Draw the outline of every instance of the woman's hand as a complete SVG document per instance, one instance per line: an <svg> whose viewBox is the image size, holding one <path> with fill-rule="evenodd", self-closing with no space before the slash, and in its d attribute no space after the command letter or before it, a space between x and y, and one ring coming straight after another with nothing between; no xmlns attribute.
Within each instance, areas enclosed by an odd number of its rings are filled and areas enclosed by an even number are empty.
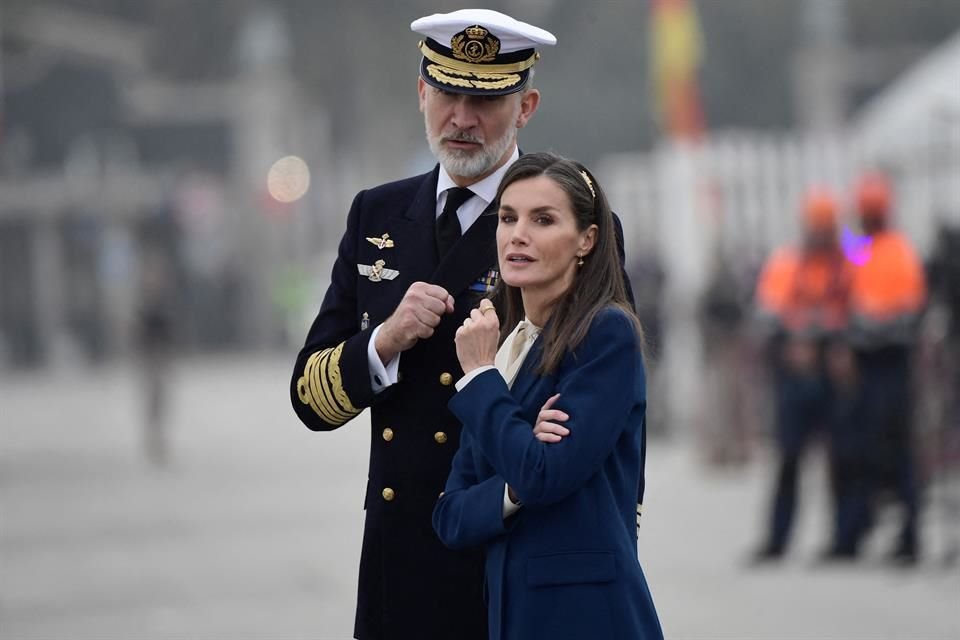
<svg viewBox="0 0 960 640"><path fill-rule="evenodd" d="M551 443L555 443L559 441L570 433L569 429L557 423L564 422L570 418L565 412L551 408L560 397L560 394L555 394L548 399L539 412L536 424L533 430L536 438L542 442Z"/></svg>
<svg viewBox="0 0 960 640"><path fill-rule="evenodd" d="M495 358L497 352L500 329L498 316L490 299L482 299L478 308L472 310L470 316L464 320L463 325L457 329L455 336L456 352L463 371L467 373L479 367L494 364Z"/></svg>

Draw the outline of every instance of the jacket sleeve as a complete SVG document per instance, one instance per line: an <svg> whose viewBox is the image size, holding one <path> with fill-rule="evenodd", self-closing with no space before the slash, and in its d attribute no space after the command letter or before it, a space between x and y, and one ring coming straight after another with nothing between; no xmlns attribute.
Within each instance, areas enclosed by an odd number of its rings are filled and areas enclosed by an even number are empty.
<svg viewBox="0 0 960 640"><path fill-rule="evenodd" d="M626 429L643 427L628 420L636 404L645 404L642 361L637 337L629 320L620 311L605 311L598 315L583 342L575 352L566 356L560 368L556 392L562 394L555 407L571 416L565 424L571 434L556 443L544 444L534 437L531 424L523 419L521 407L511 394L499 372L488 371L478 376L452 398L449 406L473 437L475 444L496 470L514 490L524 505L533 506L551 504L562 500L580 488L601 468Z"/></svg>
<svg viewBox="0 0 960 640"><path fill-rule="evenodd" d="M758 278L755 293L755 321L763 337L770 337L783 330L783 318L787 311L790 293L796 276L796 257L792 249L782 248L775 251L766 261Z"/></svg>
<svg viewBox="0 0 960 640"><path fill-rule="evenodd" d="M505 482L502 477L494 476L479 482L473 462L474 450L469 434L463 431L460 446L455 456L445 488L434 509L432 518L433 526L440 540L449 548L458 549L480 545L506 532L508 528L505 524L503 516L503 501Z"/></svg>
<svg viewBox="0 0 960 640"><path fill-rule="evenodd" d="M374 396L370 383L367 350L372 328L360 330L360 319L357 313L357 248L360 231L364 192L360 192L353 201L347 222L347 229L340 243L329 286L319 312L308 333L304 346L298 354L290 385L291 402L299 418L310 430L321 431L332 430L345 424L373 402Z"/></svg>

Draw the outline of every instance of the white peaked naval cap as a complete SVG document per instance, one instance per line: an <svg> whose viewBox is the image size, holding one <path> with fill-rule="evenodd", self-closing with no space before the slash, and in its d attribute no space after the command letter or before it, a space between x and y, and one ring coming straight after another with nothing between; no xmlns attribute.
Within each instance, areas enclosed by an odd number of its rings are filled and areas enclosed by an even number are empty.
<svg viewBox="0 0 960 640"><path fill-rule="evenodd" d="M484 9L465 9L449 13L426 16L411 22L411 29L426 37L418 44L423 57L420 70L422 79L432 86L447 91L476 95L502 95L517 92L525 86L531 68L540 57L537 46L551 46L556 44L556 37L544 29L522 22L502 13Z"/></svg>

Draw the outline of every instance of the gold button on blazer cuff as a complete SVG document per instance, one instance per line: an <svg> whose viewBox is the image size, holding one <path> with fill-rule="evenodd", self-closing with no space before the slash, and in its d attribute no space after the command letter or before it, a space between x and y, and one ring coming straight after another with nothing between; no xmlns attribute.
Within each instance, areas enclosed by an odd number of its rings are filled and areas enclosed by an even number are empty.
<svg viewBox="0 0 960 640"><path fill-rule="evenodd" d="M434 440L439 444L445 444L448 439L447 433L440 431L434 434Z"/></svg>
<svg viewBox="0 0 960 640"><path fill-rule="evenodd" d="M395 491L389 487L385 487L382 492L382 496L384 500L389 502L394 500L395 496Z"/></svg>
<svg viewBox="0 0 960 640"><path fill-rule="evenodd" d="M440 383L444 386L450 386L453 382L453 376L448 372L444 372L439 376Z"/></svg>
<svg viewBox="0 0 960 640"><path fill-rule="evenodd" d="M382 438L387 442L391 441L394 437L394 432L390 427L383 429L382 434Z"/></svg>

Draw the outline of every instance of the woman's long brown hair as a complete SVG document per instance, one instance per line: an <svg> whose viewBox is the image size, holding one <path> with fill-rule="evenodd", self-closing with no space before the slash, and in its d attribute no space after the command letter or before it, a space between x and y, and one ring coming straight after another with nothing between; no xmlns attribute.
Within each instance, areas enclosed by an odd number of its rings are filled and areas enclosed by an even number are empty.
<svg viewBox="0 0 960 640"><path fill-rule="evenodd" d="M572 285L555 300L550 317L544 328L542 358L537 369L539 375L548 375L555 371L567 352L575 350L585 337L595 316L604 308L616 307L632 320L638 336L638 344L643 345L643 330L627 296L617 248L612 213L599 183L582 165L552 153L534 153L521 156L507 171L499 186L497 197L498 203L506 188L520 181L545 175L565 191L571 203L578 230L582 232L595 223L598 228L596 243L591 252L583 257L584 264L578 268ZM500 344L525 316L520 289L505 284L501 279L492 295L501 323Z"/></svg>

